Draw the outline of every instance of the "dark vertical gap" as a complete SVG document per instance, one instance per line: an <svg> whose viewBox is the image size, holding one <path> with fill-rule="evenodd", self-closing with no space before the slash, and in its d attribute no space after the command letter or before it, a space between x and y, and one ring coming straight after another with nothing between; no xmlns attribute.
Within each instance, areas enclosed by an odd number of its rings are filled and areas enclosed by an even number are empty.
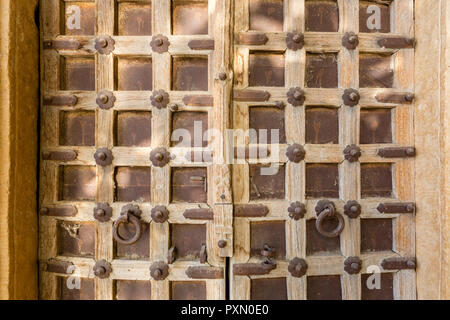
<svg viewBox="0 0 450 320"><path fill-rule="evenodd" d="M40 27L41 23L40 18L40 1L38 1L34 12L34 18L37 31L37 35L39 46L37 54L38 58L38 82L37 86L38 94L38 104L37 108L38 112L37 119L37 133L36 131L37 139L37 159L36 163L37 169L37 173L36 180L37 178L36 198L36 202L37 214L39 211L40 202L39 204L40 185L39 183L40 179L40 158L41 136L40 134L41 130L41 103L42 99L41 94L41 64L40 60L41 58L40 54L41 46L41 36ZM40 289L39 285L40 281L39 260L35 262L38 264L37 269L37 282L38 286L37 290L37 294L38 300L40 297ZM39 246L39 214L38 217L38 224L37 228L38 232L38 247L35 249L38 250ZM39 258L39 251L38 256Z"/></svg>
<svg viewBox="0 0 450 320"><path fill-rule="evenodd" d="M230 283L231 279L230 278L230 258L228 257L226 257L226 261L224 273L225 279L225 300L230 300L230 287L231 289Z"/></svg>

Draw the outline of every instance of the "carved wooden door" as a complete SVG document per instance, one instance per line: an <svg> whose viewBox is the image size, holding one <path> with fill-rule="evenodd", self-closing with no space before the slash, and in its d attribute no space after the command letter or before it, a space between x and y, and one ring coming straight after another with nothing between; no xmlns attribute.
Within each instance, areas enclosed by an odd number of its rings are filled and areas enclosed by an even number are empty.
<svg viewBox="0 0 450 320"><path fill-rule="evenodd" d="M413 0L372 1L338 0L41 0L41 94L40 232L40 294L42 299L225 299L228 282L230 299L415 299L414 197L413 76Z"/></svg>

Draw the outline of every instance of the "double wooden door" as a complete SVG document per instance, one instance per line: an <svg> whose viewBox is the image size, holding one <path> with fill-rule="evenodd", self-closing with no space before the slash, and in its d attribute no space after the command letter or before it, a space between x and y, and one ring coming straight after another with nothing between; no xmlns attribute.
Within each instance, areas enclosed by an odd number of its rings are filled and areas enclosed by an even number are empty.
<svg viewBox="0 0 450 320"><path fill-rule="evenodd" d="M413 76L414 64L413 0L372 1L336 0L41 0L41 94L40 231L40 294L43 299L225 299L228 292L231 299L415 299L415 237L413 108L414 100Z"/></svg>

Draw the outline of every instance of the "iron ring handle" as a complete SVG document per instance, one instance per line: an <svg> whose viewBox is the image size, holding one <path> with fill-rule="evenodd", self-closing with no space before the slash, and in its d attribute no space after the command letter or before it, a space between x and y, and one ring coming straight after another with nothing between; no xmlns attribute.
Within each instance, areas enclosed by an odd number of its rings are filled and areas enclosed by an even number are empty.
<svg viewBox="0 0 450 320"><path fill-rule="evenodd" d="M339 236L343 230L345 225L344 217L340 214L335 212L336 211L332 208L327 207L326 209L321 212L318 216L316 220L316 228L319 233L324 236L329 238L333 238ZM336 217L338 220L338 225L335 229L331 231L327 231L323 229L323 223L327 217Z"/></svg>
<svg viewBox="0 0 450 320"><path fill-rule="evenodd" d="M118 219L114 222L113 229L113 236L115 240L119 243L127 245L131 245L137 242L141 236L141 224L139 218L132 214L126 213L128 214L123 215ZM120 236L118 232L118 229L121 224L130 223L130 222L135 226L136 232L134 236L129 239L125 239Z"/></svg>

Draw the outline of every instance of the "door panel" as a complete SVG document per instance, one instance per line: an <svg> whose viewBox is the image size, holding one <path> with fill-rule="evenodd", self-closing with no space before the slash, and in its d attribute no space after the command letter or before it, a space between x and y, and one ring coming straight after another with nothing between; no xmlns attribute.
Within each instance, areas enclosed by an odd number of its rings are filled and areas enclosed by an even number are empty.
<svg viewBox="0 0 450 320"><path fill-rule="evenodd" d="M415 259L413 95L413 0L371 1L347 0L69 0L41 0L41 67L40 294L42 299L225 299L228 281L231 299L415 299Z"/></svg>

